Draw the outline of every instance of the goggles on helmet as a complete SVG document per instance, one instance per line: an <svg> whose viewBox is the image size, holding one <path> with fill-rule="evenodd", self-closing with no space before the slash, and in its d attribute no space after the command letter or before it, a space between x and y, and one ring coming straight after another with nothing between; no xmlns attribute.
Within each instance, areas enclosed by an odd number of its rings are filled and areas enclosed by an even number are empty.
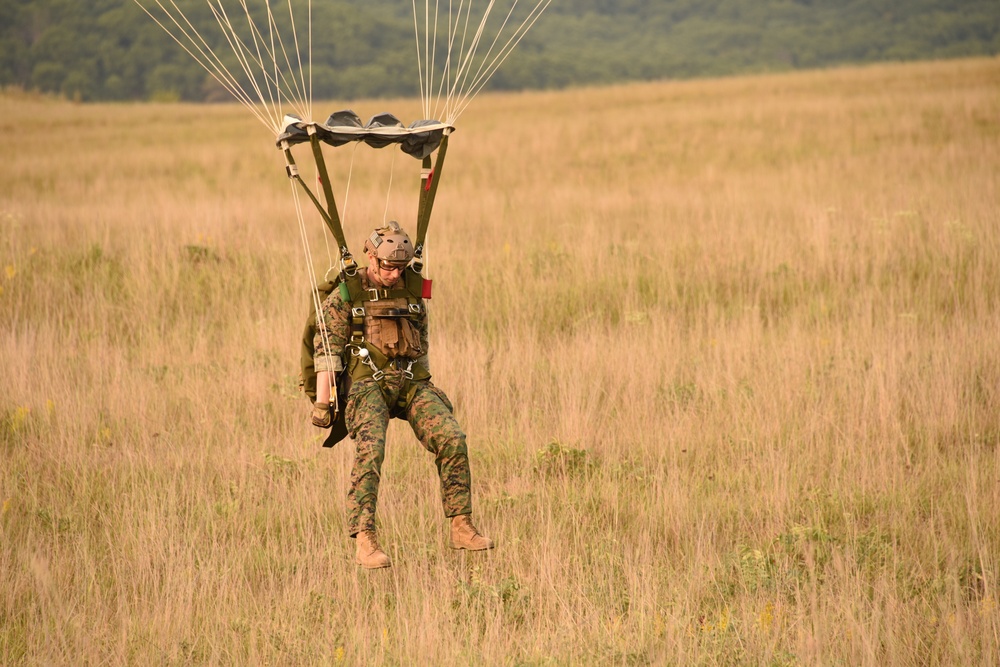
<svg viewBox="0 0 1000 667"><path fill-rule="evenodd" d="M387 271L392 271L396 270L401 271L405 270L407 263L405 262L396 262L385 260L381 258L377 258L377 261L379 269Z"/></svg>

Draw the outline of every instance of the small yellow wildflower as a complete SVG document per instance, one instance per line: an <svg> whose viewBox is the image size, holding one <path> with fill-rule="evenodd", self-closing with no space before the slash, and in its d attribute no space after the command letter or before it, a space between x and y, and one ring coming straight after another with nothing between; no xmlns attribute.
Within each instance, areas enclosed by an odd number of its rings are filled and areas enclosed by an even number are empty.
<svg viewBox="0 0 1000 667"><path fill-rule="evenodd" d="M757 620L760 630L765 633L769 632L773 624L774 618L774 607L773 603L769 601L763 610L759 615Z"/></svg>
<svg viewBox="0 0 1000 667"><path fill-rule="evenodd" d="M9 511L12 498L7 498L3 503L2 508L0 511L0 517L5 516Z"/></svg>
<svg viewBox="0 0 1000 667"><path fill-rule="evenodd" d="M16 432L22 429L26 423L31 411L29 407L25 406L18 406L10 417L9 425L12 432Z"/></svg>
<svg viewBox="0 0 1000 667"><path fill-rule="evenodd" d="M343 663L345 655L345 651L343 646L339 646L335 649L334 658L336 663Z"/></svg>
<svg viewBox="0 0 1000 667"><path fill-rule="evenodd" d="M985 618L993 612L997 610L997 600L991 595L987 595L978 603L979 611L979 615L983 618Z"/></svg>
<svg viewBox="0 0 1000 667"><path fill-rule="evenodd" d="M5 268L6 275L9 280L14 278L17 273L17 268L13 265L7 265Z"/></svg>
<svg viewBox="0 0 1000 667"><path fill-rule="evenodd" d="M665 630L665 623L663 618L660 613L656 613L654 617L654 634L657 638L662 637Z"/></svg>

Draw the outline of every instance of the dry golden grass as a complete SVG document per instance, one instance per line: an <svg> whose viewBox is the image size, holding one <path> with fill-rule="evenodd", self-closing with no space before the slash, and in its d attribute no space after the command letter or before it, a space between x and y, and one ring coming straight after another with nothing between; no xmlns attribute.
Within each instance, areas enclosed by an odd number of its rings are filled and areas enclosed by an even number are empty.
<svg viewBox="0 0 1000 667"><path fill-rule="evenodd" d="M991 59L479 98L453 138L431 233L432 367L470 437L477 520L500 545L491 554L457 555L447 548L433 463L402 423L392 425L379 516L392 570L359 572L345 531L343 507L353 446L322 451L297 386L298 339L308 302L308 279L280 155L266 132L238 106L82 106L12 95L0 98L6 157L0 165L0 664L859 664L997 664L1000 660L1000 346L1000 60ZM347 206L347 233L356 245L383 213L390 166L396 164L389 216L412 220L417 162L360 147ZM413 101L355 104L363 117L387 108L408 122L418 113ZM310 242L321 270L329 264L320 223L310 214ZM330 151L341 201L352 150Z"/></svg>

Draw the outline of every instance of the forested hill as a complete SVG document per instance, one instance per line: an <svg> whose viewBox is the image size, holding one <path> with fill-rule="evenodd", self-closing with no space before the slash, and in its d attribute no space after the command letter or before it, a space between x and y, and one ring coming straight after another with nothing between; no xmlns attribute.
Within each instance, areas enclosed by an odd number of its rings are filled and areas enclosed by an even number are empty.
<svg viewBox="0 0 1000 667"><path fill-rule="evenodd" d="M1000 0L555 0L490 84L495 89L562 87L623 81L708 76L824 67L847 63L941 58L1000 54ZM0 0L0 86L54 92L82 100L160 99L223 100L225 92L131 0ZM417 82L411 0L313 0L313 81L315 98L349 98L416 94ZM215 27L204 0L174 0L201 27ZM208 37L219 52L230 50L221 38Z"/></svg>

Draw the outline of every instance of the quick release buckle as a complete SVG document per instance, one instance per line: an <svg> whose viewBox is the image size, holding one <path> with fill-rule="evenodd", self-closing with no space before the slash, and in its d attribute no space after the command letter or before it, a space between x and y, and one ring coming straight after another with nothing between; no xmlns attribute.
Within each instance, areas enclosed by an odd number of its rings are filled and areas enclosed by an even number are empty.
<svg viewBox="0 0 1000 667"><path fill-rule="evenodd" d="M360 307L352 307L352 316L362 318L366 316L366 312L364 306Z"/></svg>
<svg viewBox="0 0 1000 667"><path fill-rule="evenodd" d="M413 314L420 314L422 311L421 304L417 303L409 303L408 308L409 312Z"/></svg>
<svg viewBox="0 0 1000 667"><path fill-rule="evenodd" d="M372 377L376 382L380 381L385 375L384 371L377 368L371 358L369 350L364 347L360 347L356 351L352 350L352 354L360 358L362 364L366 365L373 370Z"/></svg>
<svg viewBox="0 0 1000 667"><path fill-rule="evenodd" d="M414 362L411 358L408 365L405 369L401 369L403 377L408 380L412 380L414 376L412 370L411 370Z"/></svg>

